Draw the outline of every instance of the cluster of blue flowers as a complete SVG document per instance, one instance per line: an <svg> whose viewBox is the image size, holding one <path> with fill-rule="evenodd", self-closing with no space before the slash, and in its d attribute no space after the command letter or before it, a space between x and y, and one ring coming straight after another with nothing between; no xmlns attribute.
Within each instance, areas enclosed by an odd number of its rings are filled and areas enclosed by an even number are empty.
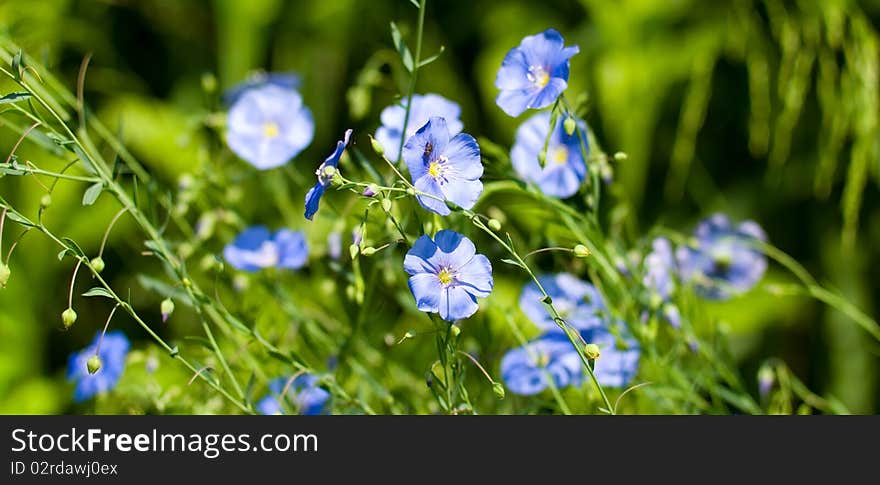
<svg viewBox="0 0 880 485"><path fill-rule="evenodd" d="M545 275L538 278L562 318L577 331L585 342L595 344L600 348L600 357L595 360L594 374L601 385L611 387L622 387L628 384L637 373L640 354L638 342L629 335L623 322L611 318L600 294L594 286L568 273ZM584 381L585 371L579 354L541 302L543 296L536 283L530 282L523 288L520 298L520 308L544 334L520 347L510 351L502 358L501 373L507 386L514 394L531 395L539 393L551 385L559 389L569 386L580 386Z"/></svg>
<svg viewBox="0 0 880 485"><path fill-rule="evenodd" d="M726 215L716 213L699 223L691 239L674 250L670 241L665 238L656 238L652 243L652 250L644 259L643 285L649 291L649 307L654 310L659 309L663 318L674 327L679 328L681 321L680 311L671 301L679 284L692 285L698 295L709 300L726 300L742 294L754 287L762 278L767 268L767 260L760 246L766 239L766 235L759 225L752 221L746 221L734 226Z"/></svg>

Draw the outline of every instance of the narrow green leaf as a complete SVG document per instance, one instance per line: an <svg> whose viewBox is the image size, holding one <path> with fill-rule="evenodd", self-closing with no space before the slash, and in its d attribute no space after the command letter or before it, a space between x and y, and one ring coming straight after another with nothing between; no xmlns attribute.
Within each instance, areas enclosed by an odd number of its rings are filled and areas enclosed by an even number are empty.
<svg viewBox="0 0 880 485"><path fill-rule="evenodd" d="M440 57L445 50L445 46L441 46L439 51L435 54L423 60L418 64L420 68L425 66L433 62Z"/></svg>
<svg viewBox="0 0 880 485"><path fill-rule="evenodd" d="M89 206L93 204L97 199L100 195L103 189L103 182L97 182L90 186L84 193L82 200L82 204L85 206Z"/></svg>
<svg viewBox="0 0 880 485"><path fill-rule="evenodd" d="M501 261L507 264L522 268L522 265L518 262L514 260L510 259L502 259Z"/></svg>
<svg viewBox="0 0 880 485"><path fill-rule="evenodd" d="M7 218L19 224L31 227L36 227L38 226L26 218L15 212L7 212Z"/></svg>
<svg viewBox="0 0 880 485"><path fill-rule="evenodd" d="M68 237L62 237L61 239L65 244L71 252L80 257L85 257L85 253L83 251L78 245L77 243Z"/></svg>
<svg viewBox="0 0 880 485"><path fill-rule="evenodd" d="M422 8L417 0L410 0L410 3L416 7L418 9Z"/></svg>
<svg viewBox="0 0 880 485"><path fill-rule="evenodd" d="M22 62L22 51L18 50L13 57L11 65L14 77L17 82L21 79L21 71L23 63Z"/></svg>
<svg viewBox="0 0 880 485"><path fill-rule="evenodd" d="M94 166L90 158L78 145L74 144L72 147L73 152L75 153L82 163L83 165L90 174L96 174Z"/></svg>
<svg viewBox="0 0 880 485"><path fill-rule="evenodd" d="M69 249L65 248L59 252L57 256L59 261L62 261L63 259L69 251Z"/></svg>
<svg viewBox="0 0 880 485"><path fill-rule="evenodd" d="M12 103L30 98L32 96L26 92L13 92L0 97L0 104Z"/></svg>
<svg viewBox="0 0 880 485"><path fill-rule="evenodd" d="M104 288L100 287L93 287L81 295L87 297L100 296L105 297L111 299L115 299L111 293Z"/></svg>
<svg viewBox="0 0 880 485"><path fill-rule="evenodd" d="M405 42L403 41L402 36L398 28L394 22L390 23L393 42L396 50L400 56L404 66L409 72L413 72L414 65L413 58Z"/></svg>

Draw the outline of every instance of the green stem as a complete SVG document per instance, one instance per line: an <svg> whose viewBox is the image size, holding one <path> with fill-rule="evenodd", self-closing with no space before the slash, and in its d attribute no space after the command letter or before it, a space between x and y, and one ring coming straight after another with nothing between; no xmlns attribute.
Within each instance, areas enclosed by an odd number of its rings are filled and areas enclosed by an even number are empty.
<svg viewBox="0 0 880 485"><path fill-rule="evenodd" d="M420 0L418 24L416 36L416 48L414 56L413 67L407 94L407 102L398 153L396 160L399 164L402 157L402 152L406 139L406 131L408 126L413 95L415 91L418 71L421 60L421 52L423 33L424 22L427 0Z"/></svg>

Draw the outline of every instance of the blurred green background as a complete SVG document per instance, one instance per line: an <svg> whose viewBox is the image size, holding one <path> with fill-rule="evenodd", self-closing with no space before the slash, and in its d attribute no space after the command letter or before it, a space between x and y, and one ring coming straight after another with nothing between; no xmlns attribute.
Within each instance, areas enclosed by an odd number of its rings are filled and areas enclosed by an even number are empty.
<svg viewBox="0 0 880 485"><path fill-rule="evenodd" d="M495 107L494 75L506 51L524 36L553 26L582 51L572 59L569 93L589 92L588 121L607 152L625 151L629 158L617 167L616 206L604 218L631 240L659 224L688 232L697 219L717 209L762 224L773 243L802 263L820 282L836 289L875 319L880 288L880 131L878 127L878 30L880 2L739 0L503 1L494 0L429 0L424 51L428 56L444 45L446 52L420 75L418 92L437 92L461 104L466 130L509 148L517 123ZM361 1L125 1L3 0L0 4L0 29L74 88L82 57L92 53L84 95L96 114L112 127L121 127L122 139L162 182L171 187L202 164L206 133L198 127L210 107L202 88L204 74L215 73L221 91L245 79L252 70L296 71L304 78L301 91L316 120L316 139L292 164L306 175L291 197L291 212L264 206L260 181L246 183L237 209L251 218L302 229L300 201L314 167L348 126L362 134L375 132L379 113L403 88L404 78L390 40L389 21L394 20L411 40L417 12L407 0ZM107 302L85 299L76 305L81 320L70 333L59 330L72 264L56 259L57 249L40 236L28 235L12 257L10 285L0 292L0 412L46 413L92 411L72 406L63 376L68 353L85 345L107 316ZM813 300L756 293L712 308L731 338L733 357L750 387L761 361L780 358L814 391L833 394L856 413L880 412L879 344L842 315ZM89 211L80 209L81 187L59 187L46 222L93 254L116 207L105 194ZM135 275L143 268L155 268L155 261L140 256L141 247L132 224L123 220L113 231L107 253L106 277L118 288L131 288L140 311L157 318L160 297L143 290ZM34 212L42 195L32 180L0 179L0 194ZM402 334L407 325L383 328L380 321L370 334L378 343L386 333ZM144 334L123 318L118 323L134 341L145 342ZM47 157L27 142L17 152L22 159ZM18 136L2 128L0 152L7 153ZM184 393L187 376L166 365L163 371L183 383L175 392ZM519 280L501 284L500 293L515 298ZM167 394L160 411L175 412L175 393ZM134 357L143 361L159 358L147 349ZM187 333L185 328L161 327L162 334ZM214 410L208 400L186 411ZM11 83L2 82L2 93L13 90ZM418 361L415 375L427 366Z"/></svg>

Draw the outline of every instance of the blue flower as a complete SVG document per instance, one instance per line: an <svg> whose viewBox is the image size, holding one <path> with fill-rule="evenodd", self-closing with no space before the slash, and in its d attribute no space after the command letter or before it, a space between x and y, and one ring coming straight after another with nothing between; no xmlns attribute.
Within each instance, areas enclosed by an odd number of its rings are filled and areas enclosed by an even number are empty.
<svg viewBox="0 0 880 485"><path fill-rule="evenodd" d="M414 94L411 101L410 114L405 135L402 140L407 140L412 136L433 117L441 117L446 119L450 135L457 135L463 128L463 124L459 119L461 111L459 105L437 94L428 94L424 95ZM397 157L400 146L405 116L406 98L400 101L402 102L386 107L381 114L382 126L378 128L375 134L375 138L381 145L390 159Z"/></svg>
<svg viewBox="0 0 880 485"><path fill-rule="evenodd" d="M237 269L249 272L255 272L261 269L272 267L291 269L298 269L306 264L308 256L308 250L304 234L300 231L291 231L287 229L281 229L273 234L264 226L251 226L238 235L235 240L224 248L224 256L227 262Z"/></svg>
<svg viewBox="0 0 880 485"><path fill-rule="evenodd" d="M652 251L644 258L644 274L642 284L648 289L652 310L662 306L661 311L662 317L675 328L679 328L681 319L679 309L670 301L676 287L675 278L676 266L672 246L669 240L665 238L657 238L652 241Z"/></svg>
<svg viewBox="0 0 880 485"><path fill-rule="evenodd" d="M764 231L754 221L746 221L734 227L727 216L720 214L715 214L700 223L695 231L693 243L677 247L676 256L680 276L682 280L693 284L697 292L705 298L713 300L725 300L747 291L756 285L766 271L767 265L766 258L758 247L758 243L767 240Z"/></svg>
<svg viewBox="0 0 880 485"><path fill-rule="evenodd" d="M569 58L579 52L578 46L565 47L563 38L559 32L554 29L548 29L542 33L524 37L519 46L510 50L505 57L496 77L495 87L501 90L495 102L507 115L517 117L527 109L537 109L550 106L566 88L569 75Z"/></svg>
<svg viewBox="0 0 880 485"><path fill-rule="evenodd" d="M427 235L421 236L405 256L404 267L409 275L409 287L420 311L440 314L441 318L451 321L467 318L474 314L478 308L477 299L489 296L494 285L491 264L484 255L476 254L475 245L466 237L449 229L437 232L433 240Z"/></svg>
<svg viewBox="0 0 880 485"><path fill-rule="evenodd" d="M350 140L352 130L348 128L345 132L342 140L338 141L335 149L316 170L317 182L314 187L309 190L305 197L305 211L304 215L306 219L312 220L319 207L320 200L324 193L327 187L331 185L332 178L338 166L339 161L344 151Z"/></svg>
<svg viewBox="0 0 880 485"><path fill-rule="evenodd" d="M441 215L449 215L451 211L444 201L448 200L467 210L473 207L483 190L483 184L479 179L483 173L479 147L476 141L471 135L460 133L451 138L445 118L433 117L409 139L404 146L403 157L409 169L413 184L418 191L429 195L417 195L418 200L424 208Z"/></svg>
<svg viewBox="0 0 880 485"><path fill-rule="evenodd" d="M282 377L272 380L269 384L270 394L262 398L257 404L258 413L265 415L285 414L283 408L281 400L281 395L287 385L287 396L294 411L302 415L319 415L328 413L327 405L330 398L330 393L318 386L318 378L310 374L303 374L298 376L288 385L289 378Z"/></svg>
<svg viewBox="0 0 880 485"><path fill-rule="evenodd" d="M295 90L299 88L301 83L301 77L294 73L278 72L280 73L259 71L254 73L246 80L236 85L224 92L222 98L224 105L233 105L246 91L267 85L272 85L289 90Z"/></svg>
<svg viewBox="0 0 880 485"><path fill-rule="evenodd" d="M314 132L314 124L311 112L303 103L300 94L292 89L287 89L274 84L267 84L245 91L230 108L227 120L227 145L240 157L258 169L268 169L282 165L294 157L311 143Z"/></svg>
<svg viewBox="0 0 880 485"><path fill-rule="evenodd" d="M562 333L549 333L509 352L502 358L501 367L501 374L507 388L515 394L524 395L533 395L539 393L548 387L550 378L557 388L563 388L570 385L579 386L583 378L583 371L581 359L569 340Z"/></svg>
<svg viewBox="0 0 880 485"><path fill-rule="evenodd" d="M119 330L108 331L101 340L101 332L97 333L89 346L79 352L73 354L68 358L67 380L75 382L74 401L81 402L88 399L97 394L108 392L115 387L124 371L126 356L130 348L130 343L126 336ZM88 362L97 352L100 362L100 368L93 374L88 373ZM100 341L100 349L97 348Z"/></svg>
<svg viewBox="0 0 880 485"><path fill-rule="evenodd" d="M542 192L550 196L562 198L570 197L576 193L586 175L586 164L581 149L581 142L584 143L585 152L589 153L588 143L584 135L587 131L586 124L581 120L577 120L578 130L570 136L565 133L563 122L558 119L547 146L545 161L543 167L539 160L539 155L543 150L550 128L550 113L543 112L534 115L519 126L517 130L515 142L511 150L511 161L515 170L525 181L536 184Z"/></svg>
<svg viewBox="0 0 880 485"><path fill-rule="evenodd" d="M330 258L336 260L340 260L342 253L342 234L338 231L333 231L328 235L327 242L327 253Z"/></svg>
<svg viewBox="0 0 880 485"><path fill-rule="evenodd" d="M539 276L538 280L552 300L554 306L565 321L578 330L583 330L602 325L602 312L606 309L601 296L594 286L568 273L559 274ZM543 296L534 282L529 282L522 290L519 302L520 308L538 327L545 331L562 332L541 300Z"/></svg>
<svg viewBox="0 0 880 485"><path fill-rule="evenodd" d="M582 338L589 343L597 344L600 349L600 356L595 362L595 366L593 370L598 382L604 387L623 387L630 383L638 372L640 353L640 348L637 341L628 334L624 323L618 321L615 325L621 335L617 336L610 332L607 326L593 328L581 333Z"/></svg>
<svg viewBox="0 0 880 485"><path fill-rule="evenodd" d="M579 386L583 383L585 372L582 361L576 349L563 333L551 332L510 351L502 358L501 373L507 387L513 393L523 395L531 395L539 393L548 387L551 377L556 387ZM604 387L624 387L635 377L638 370L640 351L637 341L631 337L617 338L605 326L588 328L580 333L585 342L597 344L600 349L600 356L595 362L594 373L598 382Z"/></svg>
<svg viewBox="0 0 880 485"><path fill-rule="evenodd" d="M652 250L645 258L644 262L645 270L645 274L643 278L643 284L648 288L662 301L668 301L670 298L675 288L674 276L675 266L675 262L671 244L669 240L665 238L658 238L652 241Z"/></svg>

